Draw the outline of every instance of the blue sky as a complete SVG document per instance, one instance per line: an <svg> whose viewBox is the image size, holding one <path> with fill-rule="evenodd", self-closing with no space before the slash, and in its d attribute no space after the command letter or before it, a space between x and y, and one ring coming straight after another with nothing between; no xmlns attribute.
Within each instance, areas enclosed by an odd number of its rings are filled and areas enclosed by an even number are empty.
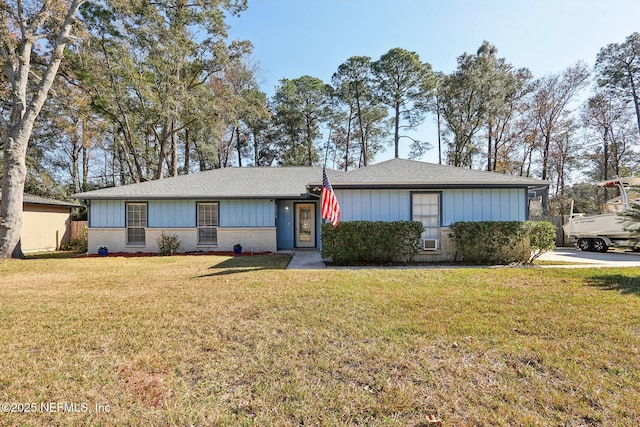
<svg viewBox="0 0 640 427"><path fill-rule="evenodd" d="M228 19L230 39L249 39L254 45L254 57L260 64L262 89L271 97L280 79L311 75L329 83L337 67L353 55L370 56L374 61L391 48L400 47L418 53L422 61L430 63L435 71L452 72L456 66L456 58L464 52L474 53L485 39L498 48L498 54L516 67L528 67L536 78L558 72L581 60L592 66L599 49L610 43L620 43L630 34L640 30L640 1L636 0L400 0L249 0L249 8L238 18ZM437 135L432 121L429 117L415 136L434 143ZM437 161L437 150L433 149L422 160ZM392 157L391 149L376 158L380 161Z"/></svg>

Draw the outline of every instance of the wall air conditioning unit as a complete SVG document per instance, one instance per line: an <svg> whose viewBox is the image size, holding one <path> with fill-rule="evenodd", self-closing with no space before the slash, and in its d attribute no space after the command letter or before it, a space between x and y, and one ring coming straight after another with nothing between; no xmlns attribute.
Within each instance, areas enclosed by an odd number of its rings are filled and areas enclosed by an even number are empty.
<svg viewBox="0 0 640 427"><path fill-rule="evenodd" d="M439 243L438 239L423 239L422 242L422 249L425 251L434 251L438 250Z"/></svg>

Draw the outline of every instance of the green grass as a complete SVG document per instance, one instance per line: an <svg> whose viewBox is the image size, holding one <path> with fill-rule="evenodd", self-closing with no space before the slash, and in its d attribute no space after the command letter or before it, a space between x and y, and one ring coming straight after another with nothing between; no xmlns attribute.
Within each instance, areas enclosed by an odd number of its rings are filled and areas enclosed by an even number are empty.
<svg viewBox="0 0 640 427"><path fill-rule="evenodd" d="M419 425L434 415L448 425L639 425L640 414L640 269L451 269L282 271L289 259L274 255L263 257L186 256L182 257L45 259L0 262L0 402L60 402L88 403L89 412L0 413L0 425ZM95 412L95 404L109 405L110 412Z"/></svg>

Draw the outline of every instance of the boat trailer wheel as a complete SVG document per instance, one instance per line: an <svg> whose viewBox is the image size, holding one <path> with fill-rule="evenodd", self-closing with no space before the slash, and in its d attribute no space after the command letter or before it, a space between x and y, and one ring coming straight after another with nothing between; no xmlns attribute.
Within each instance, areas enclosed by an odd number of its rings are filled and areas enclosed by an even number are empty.
<svg viewBox="0 0 640 427"><path fill-rule="evenodd" d="M579 238L577 244L578 248L583 251L602 252L602 253L607 252L608 248L607 244L603 239L599 238Z"/></svg>
<svg viewBox="0 0 640 427"><path fill-rule="evenodd" d="M598 252L603 252L601 253L607 252L608 248L607 244L604 240L599 238L595 238L592 245L593 251Z"/></svg>
<svg viewBox="0 0 640 427"><path fill-rule="evenodd" d="M577 244L578 248L582 251L592 251L592 239L585 238L582 238L578 239Z"/></svg>

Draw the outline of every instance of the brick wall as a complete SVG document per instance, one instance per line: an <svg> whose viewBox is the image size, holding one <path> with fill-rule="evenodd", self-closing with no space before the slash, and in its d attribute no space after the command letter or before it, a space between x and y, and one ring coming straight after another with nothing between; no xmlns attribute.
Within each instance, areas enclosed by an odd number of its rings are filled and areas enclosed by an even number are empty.
<svg viewBox="0 0 640 427"><path fill-rule="evenodd" d="M124 228L88 228L88 252L91 254L97 254L98 246L105 245L109 248L109 251L115 252L126 251L124 247L125 239L126 236ZM132 253L137 251L128 251Z"/></svg>
<svg viewBox="0 0 640 427"><path fill-rule="evenodd" d="M450 228L441 228L439 242L440 246L438 250L434 251L426 251L420 250L414 259L415 261L432 262L455 261L456 249L455 240L448 235L452 232Z"/></svg>
<svg viewBox="0 0 640 427"><path fill-rule="evenodd" d="M88 249L90 254L96 254L99 245L107 245L110 252L146 252L153 253L158 252L157 240L163 231L169 235L176 235L181 239L181 252L204 251L232 251L235 244L240 243L243 247L243 252L262 252L269 251L274 253L277 249L275 227L266 227L262 228L218 228L218 245L198 245L197 240L197 230L193 228L171 228L167 229L151 228L146 228L146 244L142 246L126 246L126 228L88 228Z"/></svg>
<svg viewBox="0 0 640 427"><path fill-rule="evenodd" d="M240 243L243 248L243 252L263 252L267 251L272 252L277 252L276 227L265 227L263 228L218 228L218 250L232 250L235 243Z"/></svg>

